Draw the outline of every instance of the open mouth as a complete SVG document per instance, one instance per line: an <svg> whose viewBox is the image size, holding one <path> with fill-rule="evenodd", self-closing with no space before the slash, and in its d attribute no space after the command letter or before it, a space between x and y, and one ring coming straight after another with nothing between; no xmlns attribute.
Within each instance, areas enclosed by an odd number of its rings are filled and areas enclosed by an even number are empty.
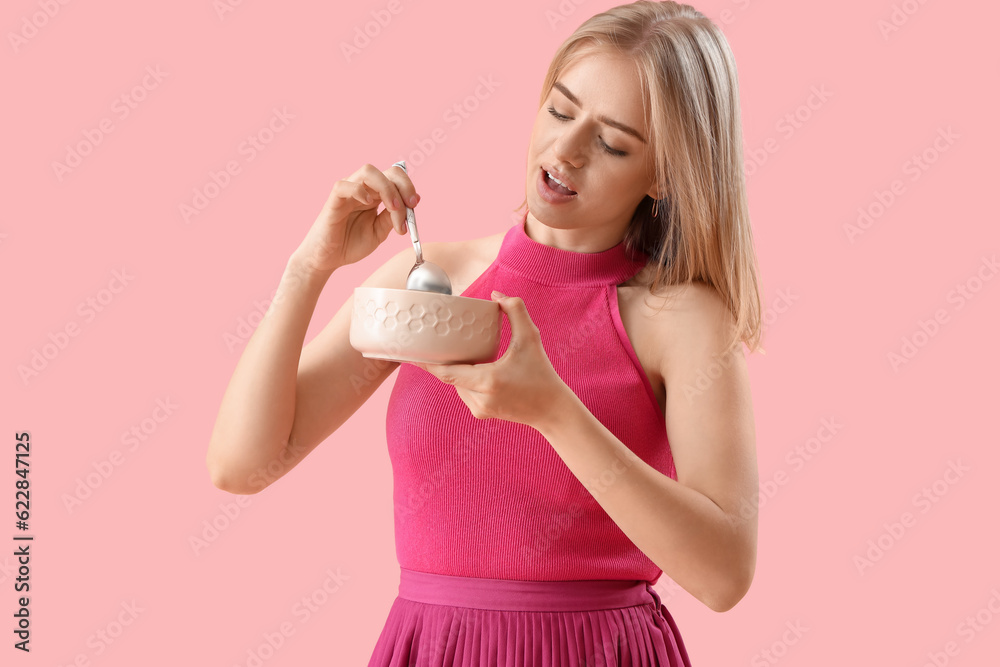
<svg viewBox="0 0 1000 667"><path fill-rule="evenodd" d="M554 178L549 172L543 169L544 179L546 186L557 193L569 196L578 194L556 180Z"/></svg>

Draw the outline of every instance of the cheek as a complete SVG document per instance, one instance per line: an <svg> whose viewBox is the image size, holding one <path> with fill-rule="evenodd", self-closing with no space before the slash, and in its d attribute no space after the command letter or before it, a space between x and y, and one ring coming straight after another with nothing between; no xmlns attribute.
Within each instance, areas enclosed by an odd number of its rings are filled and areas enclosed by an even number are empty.
<svg viewBox="0 0 1000 667"><path fill-rule="evenodd" d="M645 182L642 169L624 169L620 167L617 169L604 170L601 175L604 186L608 191L614 193L621 199L632 199L638 197L645 193ZM617 159L628 159L626 158L613 158Z"/></svg>

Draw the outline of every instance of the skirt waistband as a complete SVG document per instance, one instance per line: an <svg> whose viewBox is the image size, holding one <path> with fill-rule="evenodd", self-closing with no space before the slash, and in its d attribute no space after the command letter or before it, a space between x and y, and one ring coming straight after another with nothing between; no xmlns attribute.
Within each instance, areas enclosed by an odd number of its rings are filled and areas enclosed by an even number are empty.
<svg viewBox="0 0 1000 667"><path fill-rule="evenodd" d="M435 574L400 568L399 598L424 603L468 607L493 610L522 611L582 611L619 608L652 603L658 609L660 605L659 598L648 582L639 580L526 581L469 577Z"/></svg>

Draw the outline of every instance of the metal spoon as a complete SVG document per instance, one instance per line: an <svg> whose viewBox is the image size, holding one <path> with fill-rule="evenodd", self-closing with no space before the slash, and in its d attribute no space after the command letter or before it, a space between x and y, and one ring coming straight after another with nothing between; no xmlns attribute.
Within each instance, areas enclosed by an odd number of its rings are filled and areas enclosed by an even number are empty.
<svg viewBox="0 0 1000 667"><path fill-rule="evenodd" d="M423 259L413 208L406 207L406 220L411 239L416 255L416 262L407 276L406 289L441 293L451 295L452 291L451 282L446 272L439 266ZM406 173L405 161L398 161L391 166L398 166Z"/></svg>

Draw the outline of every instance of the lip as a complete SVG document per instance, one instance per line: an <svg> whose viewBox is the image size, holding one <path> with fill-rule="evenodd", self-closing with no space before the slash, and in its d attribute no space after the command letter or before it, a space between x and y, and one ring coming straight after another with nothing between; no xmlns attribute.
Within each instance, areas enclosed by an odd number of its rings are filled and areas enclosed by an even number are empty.
<svg viewBox="0 0 1000 667"><path fill-rule="evenodd" d="M541 169L548 172L554 176L568 188L576 193L579 193L575 183L561 172L547 165L541 165Z"/></svg>
<svg viewBox="0 0 1000 667"><path fill-rule="evenodd" d="M539 169L536 181L536 188L539 196L546 202L553 205L567 203L574 201L580 195L576 194L568 195L552 190L546 182L545 170Z"/></svg>

